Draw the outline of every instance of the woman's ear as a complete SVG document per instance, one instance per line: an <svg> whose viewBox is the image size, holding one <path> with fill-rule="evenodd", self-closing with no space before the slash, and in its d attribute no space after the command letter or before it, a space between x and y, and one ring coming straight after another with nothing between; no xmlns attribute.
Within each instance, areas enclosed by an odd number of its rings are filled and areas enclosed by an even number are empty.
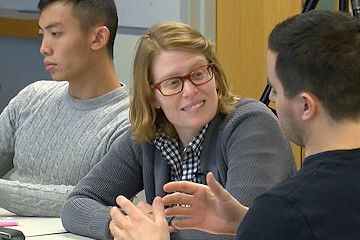
<svg viewBox="0 0 360 240"><path fill-rule="evenodd" d="M155 109L160 109L160 105L158 103L154 103L153 106Z"/></svg>
<svg viewBox="0 0 360 240"><path fill-rule="evenodd" d="M154 99L153 102L152 106L156 109L160 109L160 103L156 100L158 99Z"/></svg>
<svg viewBox="0 0 360 240"><path fill-rule="evenodd" d="M95 32L93 40L91 46L93 50L98 50L102 48L107 45L109 39L110 33L109 29L105 26L100 26L95 29Z"/></svg>

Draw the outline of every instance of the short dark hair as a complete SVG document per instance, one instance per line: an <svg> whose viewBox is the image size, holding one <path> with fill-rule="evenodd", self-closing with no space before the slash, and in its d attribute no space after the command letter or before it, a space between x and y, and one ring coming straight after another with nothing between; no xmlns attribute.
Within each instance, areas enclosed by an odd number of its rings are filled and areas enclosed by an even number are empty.
<svg viewBox="0 0 360 240"><path fill-rule="evenodd" d="M109 54L112 59L113 57L113 51L115 38L117 30L118 22L118 18L117 14L116 7L114 0L40 0L38 3L38 7L40 11L52 3L60 1L73 4L72 12L74 17L78 19L80 23L81 30L85 32L91 27L97 24L103 24L109 29L110 33L109 40L107 44L107 49Z"/></svg>
<svg viewBox="0 0 360 240"><path fill-rule="evenodd" d="M276 69L276 73L284 89L286 96L290 98L302 91L307 91L312 93L320 101L331 118L335 120L350 119L359 119L360 115L360 23L358 19L346 13L334 11L313 10L306 13L293 16L279 24L272 31L268 39L269 49L277 54Z"/></svg>

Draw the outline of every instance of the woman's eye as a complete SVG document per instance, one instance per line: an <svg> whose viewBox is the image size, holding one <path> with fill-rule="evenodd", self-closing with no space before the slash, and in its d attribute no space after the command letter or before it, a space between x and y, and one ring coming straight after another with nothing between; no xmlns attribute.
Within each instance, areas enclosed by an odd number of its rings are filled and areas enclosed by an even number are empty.
<svg viewBox="0 0 360 240"><path fill-rule="evenodd" d="M181 80L177 78L173 78L175 79L170 79L167 81L165 86L168 88L173 88L179 86L181 82Z"/></svg>
<svg viewBox="0 0 360 240"><path fill-rule="evenodd" d="M205 72L202 70L198 71L197 71L192 74L192 77L196 79L200 79L204 76Z"/></svg>

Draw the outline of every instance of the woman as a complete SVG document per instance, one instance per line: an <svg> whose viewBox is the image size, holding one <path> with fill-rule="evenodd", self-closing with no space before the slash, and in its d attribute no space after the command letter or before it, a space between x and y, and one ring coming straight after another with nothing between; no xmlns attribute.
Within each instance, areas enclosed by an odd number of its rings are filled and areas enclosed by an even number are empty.
<svg viewBox="0 0 360 240"><path fill-rule="evenodd" d="M213 172L217 180L238 200L247 205L260 193L293 174L295 169L291 150L278 125L277 119L267 107L258 101L247 99L240 99L230 92L229 86L222 67L216 57L213 45L196 30L188 25L177 22L166 22L152 26L139 40L135 53L133 69L133 89L130 108L131 131L116 144L99 164L81 181L70 195L62 211L62 219L64 227L71 232L99 239L108 239L112 237L109 232L109 207L116 205L116 196L123 195L129 199L133 198L138 192L145 189L146 202L151 203L156 196L164 196L163 185L168 182L182 180L205 184L204 177L207 172ZM229 236L213 235L195 230L182 230L171 233L171 239L233 239ZM144 213L153 212L150 204L140 203L137 207ZM121 227L121 222L112 221L112 227Z"/></svg>

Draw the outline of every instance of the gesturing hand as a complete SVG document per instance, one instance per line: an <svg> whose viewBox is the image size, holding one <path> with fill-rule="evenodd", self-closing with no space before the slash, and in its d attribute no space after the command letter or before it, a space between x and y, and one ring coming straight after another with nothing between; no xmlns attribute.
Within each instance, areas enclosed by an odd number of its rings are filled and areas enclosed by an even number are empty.
<svg viewBox="0 0 360 240"><path fill-rule="evenodd" d="M173 220L172 225L177 228L189 228L203 230L211 233L234 234L238 225L246 213L248 208L239 203L234 197L215 180L212 173L208 173L206 177L208 186L201 184L185 181L171 182L164 185L164 191L173 193L162 198L164 205L171 206L165 210L165 215L170 216L186 216L187 218L179 220Z"/></svg>

